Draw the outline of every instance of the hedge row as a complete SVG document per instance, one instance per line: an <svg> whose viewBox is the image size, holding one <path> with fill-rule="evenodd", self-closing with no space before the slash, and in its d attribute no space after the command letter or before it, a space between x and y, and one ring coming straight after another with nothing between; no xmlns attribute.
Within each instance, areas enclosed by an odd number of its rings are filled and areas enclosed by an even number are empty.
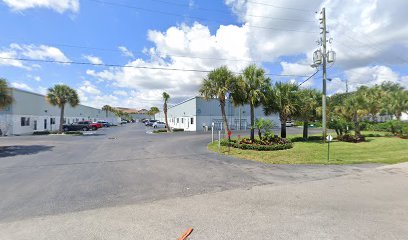
<svg viewBox="0 0 408 240"><path fill-rule="evenodd" d="M153 133L162 133L167 132L167 129L157 129L159 130L154 130Z"/></svg>
<svg viewBox="0 0 408 240"><path fill-rule="evenodd" d="M229 146L245 150L267 151L271 151L284 150L288 149L293 148L293 143L279 144L269 145L265 145L245 144L240 144L235 142L229 142L226 140L222 140L220 144L223 146Z"/></svg>

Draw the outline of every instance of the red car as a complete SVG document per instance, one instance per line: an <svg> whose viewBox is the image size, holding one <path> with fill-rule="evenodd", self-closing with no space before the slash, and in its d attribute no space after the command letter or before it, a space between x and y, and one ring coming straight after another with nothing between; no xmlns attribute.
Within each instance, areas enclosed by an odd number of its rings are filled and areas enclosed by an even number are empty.
<svg viewBox="0 0 408 240"><path fill-rule="evenodd" d="M103 126L103 124L101 123L95 122L91 122L90 124L93 130L95 130L94 127L97 129L104 127Z"/></svg>

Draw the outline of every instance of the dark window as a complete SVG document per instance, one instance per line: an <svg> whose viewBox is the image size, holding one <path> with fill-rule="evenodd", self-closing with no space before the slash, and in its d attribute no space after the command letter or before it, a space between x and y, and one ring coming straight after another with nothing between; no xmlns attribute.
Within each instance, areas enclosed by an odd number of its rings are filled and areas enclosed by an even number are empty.
<svg viewBox="0 0 408 240"><path fill-rule="evenodd" d="M34 126L33 130L37 130L37 120L34 120L33 122Z"/></svg>
<svg viewBox="0 0 408 240"><path fill-rule="evenodd" d="M25 117L21 117L21 126L30 126L30 118Z"/></svg>
<svg viewBox="0 0 408 240"><path fill-rule="evenodd" d="M55 124L55 118L50 118L50 122L51 124Z"/></svg>
<svg viewBox="0 0 408 240"><path fill-rule="evenodd" d="M181 118L181 123L184 123L184 118Z"/></svg>
<svg viewBox="0 0 408 240"><path fill-rule="evenodd" d="M177 118L177 123L179 123L179 118Z"/></svg>
<svg viewBox="0 0 408 240"><path fill-rule="evenodd" d="M44 119L44 130L48 129L47 128L47 119Z"/></svg>
<svg viewBox="0 0 408 240"><path fill-rule="evenodd" d="M191 124L194 124L194 118L191 118Z"/></svg>

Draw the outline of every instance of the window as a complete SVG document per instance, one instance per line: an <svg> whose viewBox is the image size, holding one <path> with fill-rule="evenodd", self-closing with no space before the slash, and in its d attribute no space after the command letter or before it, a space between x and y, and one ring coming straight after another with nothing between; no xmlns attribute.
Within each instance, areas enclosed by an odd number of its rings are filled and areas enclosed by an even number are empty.
<svg viewBox="0 0 408 240"><path fill-rule="evenodd" d="M48 129L47 128L47 119L44 119L44 130Z"/></svg>
<svg viewBox="0 0 408 240"><path fill-rule="evenodd" d="M50 118L50 124L55 124L55 118Z"/></svg>
<svg viewBox="0 0 408 240"><path fill-rule="evenodd" d="M194 124L194 118L191 118L191 124Z"/></svg>
<svg viewBox="0 0 408 240"><path fill-rule="evenodd" d="M179 123L179 118L177 118L177 123Z"/></svg>
<svg viewBox="0 0 408 240"><path fill-rule="evenodd" d="M181 123L184 123L184 118L181 118Z"/></svg>
<svg viewBox="0 0 408 240"><path fill-rule="evenodd" d="M32 130L37 130L37 120L34 120L33 123L34 125L34 129Z"/></svg>
<svg viewBox="0 0 408 240"><path fill-rule="evenodd" d="M28 117L21 117L21 126L30 126L30 118Z"/></svg>

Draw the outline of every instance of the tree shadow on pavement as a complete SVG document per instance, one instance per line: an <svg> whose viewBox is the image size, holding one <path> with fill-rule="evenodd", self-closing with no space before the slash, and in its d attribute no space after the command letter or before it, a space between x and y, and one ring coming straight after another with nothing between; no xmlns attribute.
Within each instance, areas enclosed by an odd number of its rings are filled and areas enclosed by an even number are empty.
<svg viewBox="0 0 408 240"><path fill-rule="evenodd" d="M0 158L4 157L8 157L20 155L30 155L45 151L49 151L55 146L37 145L15 145L13 146L0 146Z"/></svg>

